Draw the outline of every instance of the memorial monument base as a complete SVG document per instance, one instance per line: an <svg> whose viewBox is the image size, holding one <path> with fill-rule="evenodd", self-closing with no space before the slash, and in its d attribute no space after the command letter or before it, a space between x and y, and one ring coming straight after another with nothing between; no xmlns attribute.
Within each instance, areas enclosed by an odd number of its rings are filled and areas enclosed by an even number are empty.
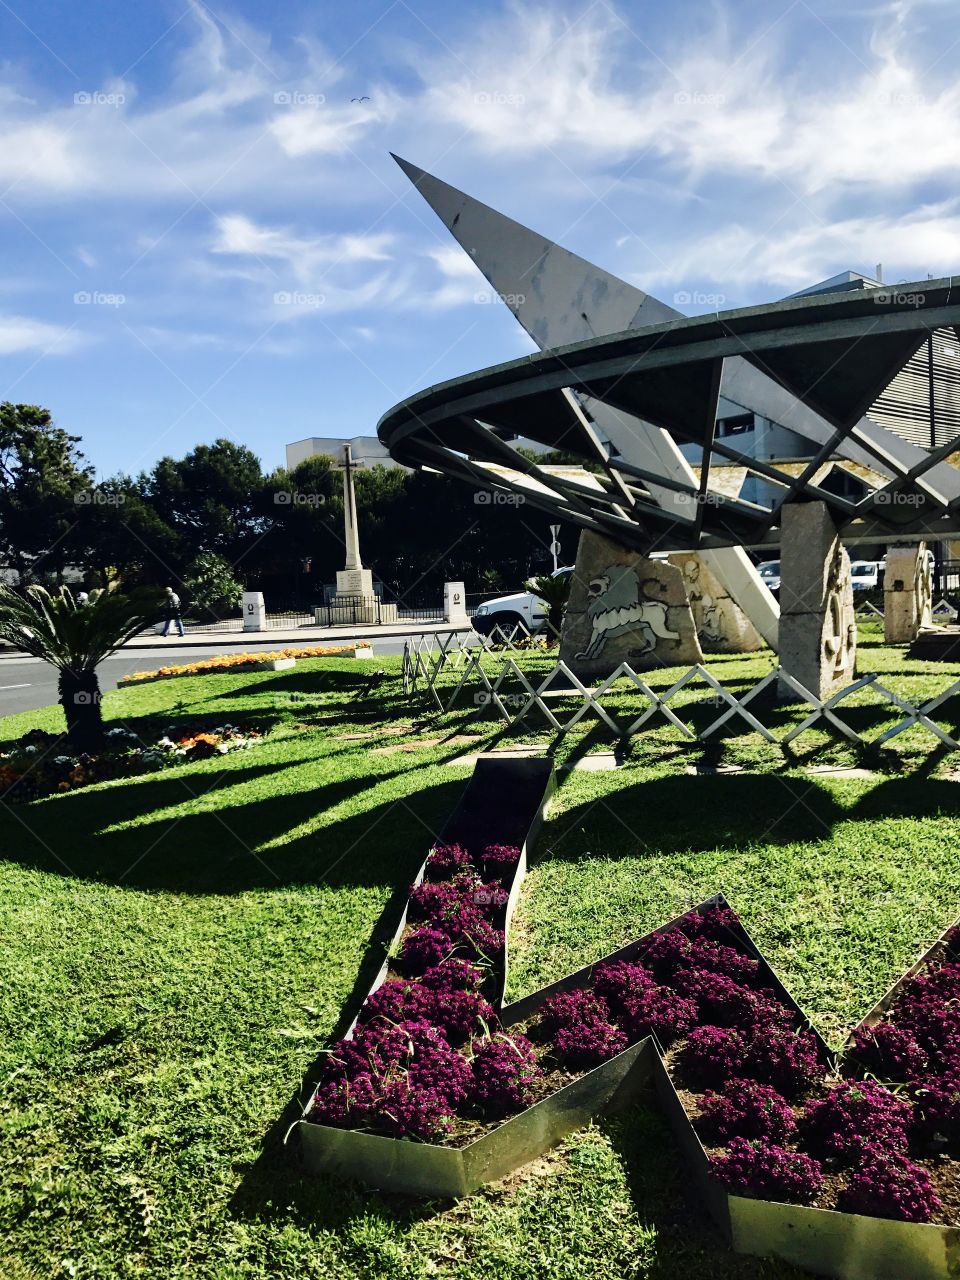
<svg viewBox="0 0 960 1280"><path fill-rule="evenodd" d="M786 503L782 509L779 653L781 666L815 696L823 700L853 681L855 676L857 637L849 556L841 543L826 503ZM777 696L783 701L796 701L798 695L785 684L780 682Z"/></svg>

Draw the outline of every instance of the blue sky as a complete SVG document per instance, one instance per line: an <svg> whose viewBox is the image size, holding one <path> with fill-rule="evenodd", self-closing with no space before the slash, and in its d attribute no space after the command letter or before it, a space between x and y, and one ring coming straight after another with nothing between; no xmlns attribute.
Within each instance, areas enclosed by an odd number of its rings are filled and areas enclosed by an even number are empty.
<svg viewBox="0 0 960 1280"><path fill-rule="evenodd" d="M385 408L425 385L528 351L529 343L502 305L477 300L485 284L388 157L392 150L692 314L768 300L849 267L870 273L880 261L888 282L952 273L960 264L960 85L955 74L960 32L953 0L855 4L810 0L528 3L201 3L196 0L1 1L0 222L6 268L0 283L0 398L46 405L62 426L80 435L98 473L133 472L221 435L250 445L269 469L283 460L283 444L309 434L368 434Z"/></svg>

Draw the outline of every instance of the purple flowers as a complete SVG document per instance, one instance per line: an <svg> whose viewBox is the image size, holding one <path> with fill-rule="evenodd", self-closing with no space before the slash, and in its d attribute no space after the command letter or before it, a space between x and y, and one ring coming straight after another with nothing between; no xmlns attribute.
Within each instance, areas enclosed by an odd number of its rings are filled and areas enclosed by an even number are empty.
<svg viewBox="0 0 960 1280"><path fill-rule="evenodd" d="M312 1120L337 1127L372 1128L393 1136L429 1140L449 1133L454 1109L468 1098L473 1083L470 1068L464 1057L449 1046L439 1029L422 1020L396 1023L379 1022L359 1028L353 1041L341 1041L329 1055L325 1074L315 1093L311 1113Z"/></svg>
<svg viewBox="0 0 960 1280"><path fill-rule="evenodd" d="M432 881L449 880L460 872L471 869L471 862L469 852L460 846L455 844L449 845L437 845L428 856L426 863L426 874Z"/></svg>
<svg viewBox="0 0 960 1280"><path fill-rule="evenodd" d="M560 1028L582 1022L599 1018L609 1020L609 1009L603 997L588 989L577 988L570 991L561 991L547 998L540 1009L540 1022L543 1029L547 1034L552 1034Z"/></svg>
<svg viewBox="0 0 960 1280"><path fill-rule="evenodd" d="M614 1056L626 1048L628 1041L626 1034L615 1026L599 1017L594 1017L584 1021L560 1027L554 1038L554 1052L561 1062L571 1068L586 1070L594 1067Z"/></svg>
<svg viewBox="0 0 960 1280"><path fill-rule="evenodd" d="M887 1153L906 1149L913 1108L880 1085L865 1081L845 1081L833 1087L823 1098L808 1103L804 1114L802 1126L807 1145L818 1155L852 1162L860 1158L867 1147L883 1148Z"/></svg>
<svg viewBox="0 0 960 1280"><path fill-rule="evenodd" d="M748 1047L739 1033L734 1030L708 1025L695 1028L690 1034L680 1054L680 1064L692 1083L704 1086L722 1085L733 1076L743 1076Z"/></svg>
<svg viewBox="0 0 960 1280"><path fill-rule="evenodd" d="M527 1038L519 1034L500 1033L474 1043L472 1064L473 1082L472 1097L483 1113L490 1116L501 1116L528 1106L532 1100L534 1082L542 1075L533 1045Z"/></svg>
<svg viewBox="0 0 960 1280"><path fill-rule="evenodd" d="M638 1040L649 1034L653 1033L664 1047L685 1034L696 1024L698 1014L696 1002L684 997L667 986L650 986L635 997L629 997L625 1004L622 1017L618 1018L631 1040Z"/></svg>
<svg viewBox="0 0 960 1280"><path fill-rule="evenodd" d="M408 934L402 944L399 957L399 966L405 974L416 976L421 975L428 969L439 965L450 956L454 946L447 934L435 928L426 927Z"/></svg>
<svg viewBox="0 0 960 1280"><path fill-rule="evenodd" d="M854 1032L852 1054L863 1069L881 1079L900 1082L913 1078L924 1068L927 1056L910 1032L889 1022L879 1022L872 1026L861 1028Z"/></svg>
<svg viewBox="0 0 960 1280"><path fill-rule="evenodd" d="M927 1222L942 1206L926 1172L899 1153L868 1146L864 1152L861 1163L851 1175L839 1198L838 1207L847 1212L914 1222Z"/></svg>
<svg viewBox="0 0 960 1280"><path fill-rule="evenodd" d="M481 859L484 874L491 879L505 882L512 879L521 855L521 849L515 846L493 844L486 847Z"/></svg>
<svg viewBox="0 0 960 1280"><path fill-rule="evenodd" d="M960 1141L960 1069L955 1069L938 1078L931 1078L915 1086L912 1092L922 1124L930 1136L942 1138L954 1144Z"/></svg>
<svg viewBox="0 0 960 1280"><path fill-rule="evenodd" d="M593 990L613 1007L625 1004L628 999L637 997L654 984L651 973L640 964L619 961L598 966L593 975Z"/></svg>
<svg viewBox="0 0 960 1280"><path fill-rule="evenodd" d="M823 1186L823 1173L817 1161L801 1153L789 1151L765 1139L751 1140L735 1136L729 1141L728 1154L712 1160L713 1171L719 1181L735 1194L756 1198L765 1198L794 1203L808 1203Z"/></svg>
<svg viewBox="0 0 960 1280"><path fill-rule="evenodd" d="M724 1142L733 1137L752 1139L766 1139L772 1142L780 1143L791 1137L797 1127L793 1112L786 1100L772 1087L748 1080L730 1079L720 1093L708 1091L699 1100L702 1121L714 1137Z"/></svg>
<svg viewBox="0 0 960 1280"><path fill-rule="evenodd" d="M746 1073L763 1082L770 1083L790 1099L804 1092L825 1075L825 1068L820 1059L816 1042L812 1034L806 1031L796 1033L778 1028L760 1028L754 1035L749 1046L746 1063Z"/></svg>

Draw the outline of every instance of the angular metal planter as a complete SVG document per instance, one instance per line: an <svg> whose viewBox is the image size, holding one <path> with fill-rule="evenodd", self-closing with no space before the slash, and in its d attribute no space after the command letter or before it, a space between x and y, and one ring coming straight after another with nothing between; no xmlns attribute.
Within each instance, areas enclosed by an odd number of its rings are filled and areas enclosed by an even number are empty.
<svg viewBox="0 0 960 1280"><path fill-rule="evenodd" d="M711 1177L709 1160L662 1061L658 1055L651 1064L654 1088L711 1216L735 1252L760 1257L777 1257L816 1275L846 1280L955 1280L960 1274L960 1228L923 1223L912 1223L732 1195ZM941 951L944 934L892 987L857 1027L875 1024L891 1006L903 984L923 968L927 959ZM783 989L789 1004L803 1016L797 1005Z"/></svg>
<svg viewBox="0 0 960 1280"><path fill-rule="evenodd" d="M732 1195L711 1175L709 1158L674 1086L655 1037L650 1036L462 1148L428 1145L333 1129L303 1121L298 1125L309 1170L357 1179L375 1187L431 1198L459 1198L527 1163L600 1114L623 1108L654 1090L704 1204L733 1251L760 1257L776 1257L816 1275L846 1280L956 1280L960 1275L960 1228L897 1221ZM526 1022L552 994L589 985L598 965L637 958L652 935L671 929L683 918L679 916L633 942L500 1010L504 1028ZM742 926L738 938L748 954L764 963L768 983L814 1035L821 1052L833 1063L838 1061ZM904 983L942 950L942 935L868 1013L858 1026L870 1026L885 1015ZM526 867L525 849L511 892L508 920ZM729 905L720 893L692 909ZM514 767L534 761L497 762Z"/></svg>

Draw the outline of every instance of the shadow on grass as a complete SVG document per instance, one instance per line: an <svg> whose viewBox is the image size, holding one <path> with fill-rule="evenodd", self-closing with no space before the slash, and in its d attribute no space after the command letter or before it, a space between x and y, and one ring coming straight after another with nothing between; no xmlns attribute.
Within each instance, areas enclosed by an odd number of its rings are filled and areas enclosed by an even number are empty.
<svg viewBox="0 0 960 1280"><path fill-rule="evenodd" d="M464 778L453 777L449 783L418 784L422 771L410 769L334 781L300 791L277 793L272 784L291 766L286 762L190 773L184 776L154 775L122 786L89 788L29 805L0 806L0 830L5 860L79 878L145 889L194 894L227 894L292 885L375 886L404 882L415 870L464 785ZM364 791L402 775L409 777L409 788L401 799L369 807L305 835L283 840L285 834L337 805L354 801L361 805ZM262 793L241 803L224 802L212 811L177 813L176 808L198 797L253 782L262 783ZM167 809L175 809L169 816L137 820ZM110 829L127 821L137 824L120 830ZM277 846L264 850L259 847L274 840Z"/></svg>

